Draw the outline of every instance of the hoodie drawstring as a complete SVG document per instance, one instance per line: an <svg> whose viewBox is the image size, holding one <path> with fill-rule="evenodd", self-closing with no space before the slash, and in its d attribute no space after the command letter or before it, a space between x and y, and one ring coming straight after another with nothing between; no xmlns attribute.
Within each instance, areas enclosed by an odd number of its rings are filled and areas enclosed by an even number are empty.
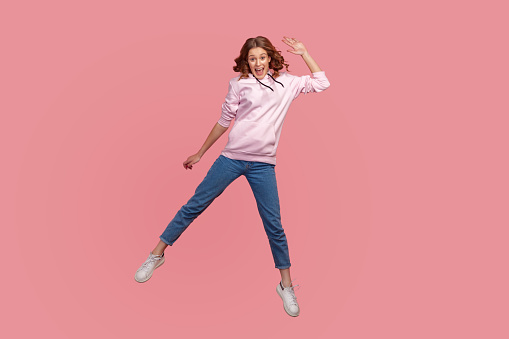
<svg viewBox="0 0 509 339"><path fill-rule="evenodd" d="M257 77L254 76L258 82L266 87L267 87L273 91L274 91L270 86L266 85L260 81ZM274 81L280 84L282 85L280 86L283 86L284 89L284 85L280 82L274 79L270 73L267 73Z"/></svg>

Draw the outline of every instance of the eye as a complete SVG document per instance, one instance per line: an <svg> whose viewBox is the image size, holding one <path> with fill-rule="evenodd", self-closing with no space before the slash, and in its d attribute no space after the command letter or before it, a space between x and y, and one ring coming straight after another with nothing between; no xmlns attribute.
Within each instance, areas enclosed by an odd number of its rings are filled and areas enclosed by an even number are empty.
<svg viewBox="0 0 509 339"><path fill-rule="evenodd" d="M262 59L265 59L265 56L263 56Z"/></svg>

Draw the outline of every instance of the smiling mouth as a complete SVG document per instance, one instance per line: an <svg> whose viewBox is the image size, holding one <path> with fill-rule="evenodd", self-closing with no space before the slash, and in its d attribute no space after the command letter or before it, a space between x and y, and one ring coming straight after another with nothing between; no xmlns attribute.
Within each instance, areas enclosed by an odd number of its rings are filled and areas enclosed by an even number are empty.
<svg viewBox="0 0 509 339"><path fill-rule="evenodd" d="M263 68L255 68L255 71L257 75L262 75L263 73L263 69L265 68L261 67Z"/></svg>

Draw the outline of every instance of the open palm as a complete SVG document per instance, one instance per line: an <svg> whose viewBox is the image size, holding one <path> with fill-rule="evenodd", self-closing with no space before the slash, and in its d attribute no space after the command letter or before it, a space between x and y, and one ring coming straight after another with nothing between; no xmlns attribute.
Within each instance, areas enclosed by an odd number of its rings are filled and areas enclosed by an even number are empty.
<svg viewBox="0 0 509 339"><path fill-rule="evenodd" d="M284 36L282 41L294 49L286 50L289 52L298 55L302 55L307 52L307 50L302 42L299 41L293 38L291 38Z"/></svg>

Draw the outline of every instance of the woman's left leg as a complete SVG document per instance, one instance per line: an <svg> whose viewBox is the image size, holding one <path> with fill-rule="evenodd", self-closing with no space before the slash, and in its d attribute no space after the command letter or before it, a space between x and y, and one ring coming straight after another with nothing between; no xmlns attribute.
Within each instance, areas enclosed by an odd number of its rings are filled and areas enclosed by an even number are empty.
<svg viewBox="0 0 509 339"><path fill-rule="evenodd" d="M282 282L284 287L291 287L290 262L287 240L284 230L281 223L280 207L275 170L275 165L259 162L249 162L245 175L249 183L255 197L259 213L263 223L266 234L267 234L275 265L280 271Z"/></svg>
<svg viewBox="0 0 509 339"><path fill-rule="evenodd" d="M283 301L284 308L288 315L295 317L300 314L300 309L291 283L290 270L290 263L287 239L281 224L280 209L276 178L275 173L275 165L258 162L249 162L246 167L245 175L251 187L255 197L257 205L269 242L276 267L280 270L281 278L281 282L276 286L276 291Z"/></svg>

